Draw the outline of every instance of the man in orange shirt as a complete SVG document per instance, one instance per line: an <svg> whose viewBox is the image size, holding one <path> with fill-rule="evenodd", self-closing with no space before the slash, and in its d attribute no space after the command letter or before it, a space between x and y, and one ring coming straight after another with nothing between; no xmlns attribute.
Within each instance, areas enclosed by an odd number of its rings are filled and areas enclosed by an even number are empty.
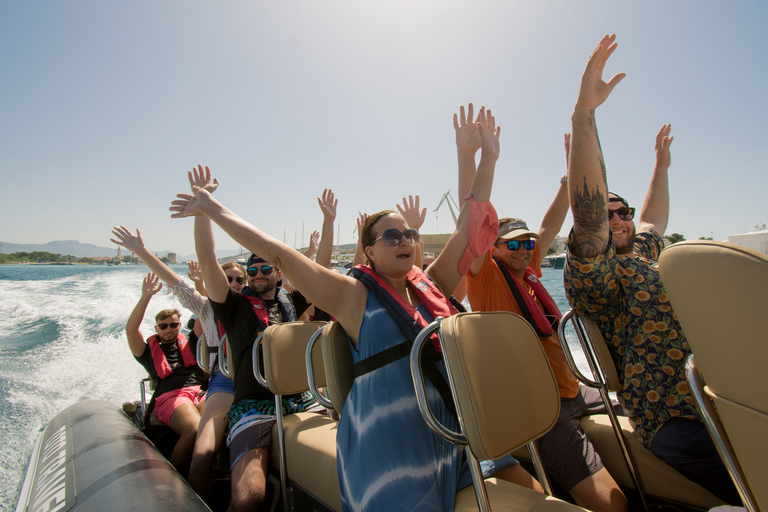
<svg viewBox="0 0 768 512"><path fill-rule="evenodd" d="M567 177L563 177L554 200L545 215L538 232L531 231L523 220L512 218L500 219L498 237L493 247L482 256L474 260L467 274L468 297L473 311L511 311L525 317L538 334L558 384L561 398L561 411L557 423L538 443L545 467L555 482L571 494L578 505L597 512L625 512L628 508L626 498L603 465L597 453L578 422L582 416L604 411L603 403L597 391L581 386L568 367L557 333L557 323L561 316L557 306L538 278L542 275L540 269L544 255L561 228L569 207ZM475 173L476 132L471 104L466 117L464 110L454 119L459 163L459 191L461 198L466 195ZM566 159L568 156L570 137L565 135Z"/></svg>

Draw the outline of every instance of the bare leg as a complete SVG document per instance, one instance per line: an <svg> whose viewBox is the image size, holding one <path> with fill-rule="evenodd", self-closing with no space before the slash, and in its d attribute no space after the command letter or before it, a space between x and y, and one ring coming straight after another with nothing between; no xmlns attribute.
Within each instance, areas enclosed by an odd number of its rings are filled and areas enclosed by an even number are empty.
<svg viewBox="0 0 768 512"><path fill-rule="evenodd" d="M534 490L543 494L543 489L537 480L519 464L515 464L496 472L493 476L496 478L508 481Z"/></svg>
<svg viewBox="0 0 768 512"><path fill-rule="evenodd" d="M200 420L200 414L196 406L191 403L185 403L178 406L173 412L170 419L169 425L173 431L179 435L179 439L175 446L171 455L170 462L182 475L187 474L191 460Z"/></svg>
<svg viewBox="0 0 768 512"><path fill-rule="evenodd" d="M231 474L232 492L228 512L253 511L258 511L265 497L266 487L266 479L269 461L269 447L262 447L248 451L235 465Z"/></svg>
<svg viewBox="0 0 768 512"><path fill-rule="evenodd" d="M584 508L597 512L626 512L628 508L627 500L622 491L605 468L602 468L596 473L576 484L569 492L578 505Z"/></svg>
<svg viewBox="0 0 768 512"><path fill-rule="evenodd" d="M233 395L226 392L217 392L207 398L201 416L190 469L189 484L203 500L207 500L210 495L215 460L226 432L227 416L233 401Z"/></svg>

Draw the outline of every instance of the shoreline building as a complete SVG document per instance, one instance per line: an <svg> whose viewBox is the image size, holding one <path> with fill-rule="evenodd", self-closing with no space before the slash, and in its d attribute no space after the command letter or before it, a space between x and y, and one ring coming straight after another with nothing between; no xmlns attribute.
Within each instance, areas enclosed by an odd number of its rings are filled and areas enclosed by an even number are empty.
<svg viewBox="0 0 768 512"><path fill-rule="evenodd" d="M754 227L761 230L728 236L728 243L752 249L763 254L768 255L768 230L764 224Z"/></svg>

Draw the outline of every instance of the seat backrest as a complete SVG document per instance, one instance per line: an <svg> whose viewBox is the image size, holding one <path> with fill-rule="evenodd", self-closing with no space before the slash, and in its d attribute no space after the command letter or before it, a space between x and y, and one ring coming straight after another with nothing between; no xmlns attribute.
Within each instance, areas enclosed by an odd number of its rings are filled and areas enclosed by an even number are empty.
<svg viewBox="0 0 768 512"><path fill-rule="evenodd" d="M661 277L673 309L680 323L706 383L707 391L714 400L724 427L743 471L760 508L768 510L768 486L764 485L768 477L768 443L764 442L768 428L768 373L764 370L768 357L768 335L758 328L768 302L768 257L750 249L720 242L696 241L676 243L662 252L659 262Z"/></svg>
<svg viewBox="0 0 768 512"><path fill-rule="evenodd" d="M305 356L308 343L311 336L324 325L324 322L291 322L271 325L262 333L262 340L264 364L264 376L271 392L277 395L289 395L303 392L308 390Z"/></svg>
<svg viewBox="0 0 768 512"><path fill-rule="evenodd" d="M746 248L719 242L698 241L677 243L662 252L659 263L661 277L673 308L708 386L715 394L756 410L768 413L768 373L764 370L768 357L768 335L758 329L768 304L768 257Z"/></svg>
<svg viewBox="0 0 768 512"><path fill-rule="evenodd" d="M353 363L349 340L347 334L338 322L331 322L325 326L321 339L322 357L325 368L327 394L337 413L341 413L342 408L354 380Z"/></svg>
<svg viewBox="0 0 768 512"><path fill-rule="evenodd" d="M197 340L196 349L196 360L198 365L201 369L207 373L210 373L210 362L209 351L205 335L203 332Z"/></svg>
<svg viewBox="0 0 768 512"><path fill-rule="evenodd" d="M591 342L593 352L604 374L609 391L615 392L622 389L624 383L620 379L615 365L606 341L603 336L597 324L587 317L579 315L579 319L583 324Z"/></svg>
<svg viewBox="0 0 768 512"><path fill-rule="evenodd" d="M507 312L460 313L443 320L441 330L444 352L457 400L456 406L463 421L467 440L473 453L480 459L496 459L542 436L554 425L558 417L560 401L558 387L539 338L528 322L518 315Z"/></svg>

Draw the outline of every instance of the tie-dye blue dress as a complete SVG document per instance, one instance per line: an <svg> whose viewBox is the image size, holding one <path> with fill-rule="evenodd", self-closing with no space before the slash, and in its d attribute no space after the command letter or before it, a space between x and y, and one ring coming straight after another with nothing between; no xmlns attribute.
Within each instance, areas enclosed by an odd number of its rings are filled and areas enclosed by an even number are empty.
<svg viewBox="0 0 768 512"><path fill-rule="evenodd" d="M337 462L343 511L408 511L421 510L452 511L459 482L463 456L456 447L433 434L420 415L410 373L409 358L405 357L355 379L342 411L337 436ZM355 363L407 340L380 302L369 292L357 348L350 345ZM427 381L428 397L437 419L450 428L457 430L455 420L446 409L440 396L431 383ZM423 306L418 310L427 321L432 321L432 317ZM439 368L445 375L443 363L439 362Z"/></svg>

